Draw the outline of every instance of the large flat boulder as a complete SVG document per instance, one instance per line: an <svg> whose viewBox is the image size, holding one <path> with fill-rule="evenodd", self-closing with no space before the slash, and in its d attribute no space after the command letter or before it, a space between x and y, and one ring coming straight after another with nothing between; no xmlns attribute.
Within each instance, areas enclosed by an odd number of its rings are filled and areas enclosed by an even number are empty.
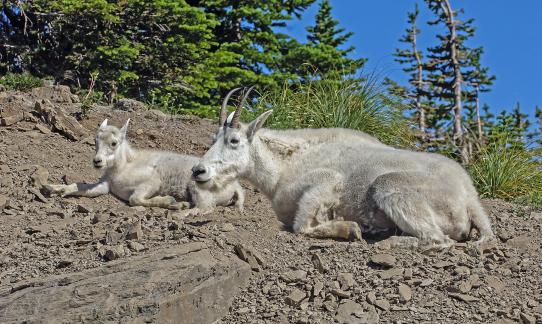
<svg viewBox="0 0 542 324"><path fill-rule="evenodd" d="M234 256L212 256L204 243L195 242L153 252L128 259L112 262L100 267L77 273L50 277L39 281L19 283L15 286L0 286L0 323L20 322L41 323L104 322L211 323L219 319L228 312L233 298L240 288L246 285L251 271L249 265Z"/></svg>

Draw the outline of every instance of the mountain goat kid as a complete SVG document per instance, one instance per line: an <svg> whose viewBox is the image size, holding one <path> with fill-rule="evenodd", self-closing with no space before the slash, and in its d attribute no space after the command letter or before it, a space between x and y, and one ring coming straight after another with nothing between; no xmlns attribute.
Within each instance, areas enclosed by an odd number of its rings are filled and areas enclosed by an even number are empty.
<svg viewBox="0 0 542 324"><path fill-rule="evenodd" d="M432 246L445 247L451 245L454 241L468 239L472 225L480 231L479 243L494 238L489 219L481 205L476 191L469 176L459 164L441 155L396 149L381 143L365 133L338 128L324 129L272 130L261 127L272 111L266 111L249 124L239 123L239 117L249 91L246 92L235 112L225 119L224 103L220 113L220 126L213 145L193 169L193 178L197 181L204 181L243 178L248 180L271 200L272 206L280 221L297 233L319 238L361 239L361 231L375 233L398 229L414 237L402 236L397 240L407 246Z"/></svg>
<svg viewBox="0 0 542 324"><path fill-rule="evenodd" d="M191 167L199 161L199 157L168 152L132 149L126 137L129 119L119 131L118 127L107 125L107 119L101 123L96 136L96 153L93 159L94 168L105 170L98 183L93 184L75 183L67 185L46 185L45 189L52 194L59 194L63 196L77 196L94 197L110 193L122 200L127 201L132 206L159 207L171 209L182 209L190 206L195 208L190 211L208 212L216 205L226 206L234 204L239 209L243 209L244 195L243 189L237 181L222 182L214 181L201 182L195 183L191 178Z"/></svg>

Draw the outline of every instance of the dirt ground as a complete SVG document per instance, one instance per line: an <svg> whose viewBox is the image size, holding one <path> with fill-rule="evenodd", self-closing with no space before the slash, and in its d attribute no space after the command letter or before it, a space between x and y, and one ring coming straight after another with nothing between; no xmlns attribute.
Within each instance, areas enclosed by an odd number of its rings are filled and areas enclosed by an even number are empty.
<svg viewBox="0 0 542 324"><path fill-rule="evenodd" d="M239 242L260 254L263 261L262 267L255 266L248 286L235 299L229 313L221 323L448 323L542 323L542 214L529 208L495 200L483 201L500 241L497 245L488 247L481 253L463 243L445 251L421 252L389 248L373 241L351 242L312 239L291 233L278 222L265 197L245 183L247 198L244 212L221 207L211 214L178 219L173 212L156 208L132 207L110 196L94 198L66 198L42 196L37 189L41 183L94 182L100 177L99 171L92 169L93 133L104 118L119 126L130 117L129 139L134 146L202 155L209 146L215 126L211 121L187 117L171 117L155 111L139 110L129 112L108 107L95 107L81 123L89 132L89 138L74 141L42 127L43 123L24 120L0 130L0 286L15 285L24 280L106 266L109 260L151 253L159 248L196 241L206 241L215 254L235 254L234 247ZM114 234L128 228L134 230L129 240ZM80 108L78 103L62 103L67 110L74 112ZM110 252L120 246L121 253Z"/></svg>

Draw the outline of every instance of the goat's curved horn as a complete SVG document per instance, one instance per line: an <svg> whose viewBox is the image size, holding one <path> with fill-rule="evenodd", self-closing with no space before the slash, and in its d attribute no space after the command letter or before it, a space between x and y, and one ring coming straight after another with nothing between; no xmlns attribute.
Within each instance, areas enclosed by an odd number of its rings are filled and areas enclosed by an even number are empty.
<svg viewBox="0 0 542 324"><path fill-rule="evenodd" d="M249 96L251 91L253 90L254 86L252 86L246 90L242 99L234 113L232 120L229 127L234 128L239 128L239 121L241 112Z"/></svg>
<svg viewBox="0 0 542 324"><path fill-rule="evenodd" d="M230 90L224 99L222 103L219 115L219 125L222 126L226 120L227 116L227 106L229 99L231 96L232 95L239 90L243 88L241 87L240 87Z"/></svg>

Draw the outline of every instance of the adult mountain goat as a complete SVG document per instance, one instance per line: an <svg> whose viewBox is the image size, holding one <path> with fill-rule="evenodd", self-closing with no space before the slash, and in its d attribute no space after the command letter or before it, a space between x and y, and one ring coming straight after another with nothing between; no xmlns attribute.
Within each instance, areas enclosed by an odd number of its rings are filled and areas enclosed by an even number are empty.
<svg viewBox="0 0 542 324"><path fill-rule="evenodd" d="M480 231L479 243L494 238L490 222L480 203L478 196L469 176L459 164L441 155L416 152L392 148L361 132L336 128L324 129L274 130L261 128L272 111L266 111L249 124L240 123L239 118L249 91L246 92L235 112L226 118L225 104L232 93L238 88L229 93L225 99L220 112L220 125L213 145L193 169L193 179L204 182L211 180L222 181L234 178L246 178L270 199L274 210L280 221L292 228L294 232L321 238L327 237L350 239L361 239L361 232L377 232L398 229L417 238L416 243L444 246L468 238L472 225ZM405 241L412 242L412 237L404 237Z"/></svg>
<svg viewBox="0 0 542 324"><path fill-rule="evenodd" d="M63 196L79 196L94 197L110 193L134 206L159 207L173 209L180 209L186 207L193 207L192 213L210 211L214 206L235 204L239 209L243 209L244 195L243 189L237 181L219 182L213 180L195 183L191 178L191 168L199 161L198 157L170 152L132 149L126 137L129 121L119 130L116 126L107 125L107 119L101 123L96 136L96 153L93 159L93 163L95 168L104 170L104 174L98 183L93 184L77 183L66 185L46 185L46 189L53 194L59 194Z"/></svg>

